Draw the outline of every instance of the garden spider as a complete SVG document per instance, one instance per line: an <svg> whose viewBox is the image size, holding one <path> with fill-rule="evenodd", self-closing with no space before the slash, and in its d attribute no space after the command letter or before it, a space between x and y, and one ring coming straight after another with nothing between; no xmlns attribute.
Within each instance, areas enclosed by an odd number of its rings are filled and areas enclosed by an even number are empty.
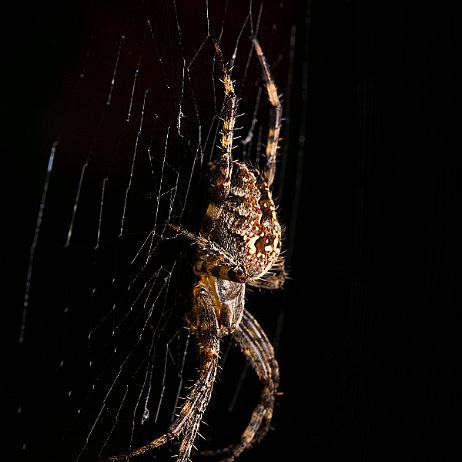
<svg viewBox="0 0 462 462"><path fill-rule="evenodd" d="M178 414L165 433L147 444L124 454L108 457L107 462L121 461L137 456L181 436L177 461L184 462L188 460L205 411L210 400L217 373L221 339L228 335L232 336L255 371L263 387L260 398L240 439L235 443L223 449L197 452L201 455L221 455L224 461L232 461L253 444L261 440L269 430L279 379L279 370L272 345L257 321L244 307L246 284L259 288L276 289L282 286L285 278L284 262L280 254L282 233L270 190L275 176L278 145L281 126L282 108L267 61L258 42L254 37L253 46L260 63L270 107L270 126L268 131L266 149L266 164L262 174L255 168L232 158L233 139L238 103L233 84L219 45L215 41L215 50L221 62L225 95L221 139L221 153L211 168L209 195L210 201L198 236L175 225L170 226L196 243L198 259L193 272L199 277L193 288L193 303L188 327L198 340L199 374Z"/></svg>

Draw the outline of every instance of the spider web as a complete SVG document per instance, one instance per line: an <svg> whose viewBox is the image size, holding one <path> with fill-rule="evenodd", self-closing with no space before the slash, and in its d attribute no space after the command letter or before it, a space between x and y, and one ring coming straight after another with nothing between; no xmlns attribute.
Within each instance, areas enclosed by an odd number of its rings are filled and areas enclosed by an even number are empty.
<svg viewBox="0 0 462 462"><path fill-rule="evenodd" d="M26 227L30 251L24 256L25 282L23 305L16 333L18 356L12 368L16 390L10 407L16 415L14 444L10 445L14 460L97 460L100 456L121 453L155 438L166 430L195 376L194 340L183 325L191 304L192 268L195 258L192 244L176 236L167 223L180 224L191 231L198 231L206 202L205 174L219 143L220 116L223 93L211 38L219 40L225 56L229 60L241 102L235 156L260 166L260 151L267 125L267 101L259 85L260 69L252 51L250 37L257 35L270 63L279 89L284 95L285 126L282 156L275 189L289 243L293 240L296 224L304 137L303 120L295 124L288 115L296 98L303 105L302 71L306 72L305 47L298 45L304 39L296 20L301 9L282 2L220 2L167 0L150 4L123 2L109 5L80 4L70 30L80 36L71 40L64 29L60 31L67 47L50 59L59 70L48 72L60 82L54 96L60 101L48 109L47 148L32 160L35 216ZM242 430L260 389L232 345L224 343L220 379L216 387L220 400L207 414L203 436L215 447L231 442ZM277 347L284 317L278 294L249 293L248 301ZM234 438L230 428L223 431L223 414L237 425ZM175 446L167 445L154 455L175 455ZM289 159L289 148L297 152L290 129L299 136L298 153ZM293 247L285 246L289 265ZM293 182L285 178L298 168ZM296 52L305 57L297 67ZM301 10L306 15L308 2ZM284 203L291 204L284 213Z"/></svg>

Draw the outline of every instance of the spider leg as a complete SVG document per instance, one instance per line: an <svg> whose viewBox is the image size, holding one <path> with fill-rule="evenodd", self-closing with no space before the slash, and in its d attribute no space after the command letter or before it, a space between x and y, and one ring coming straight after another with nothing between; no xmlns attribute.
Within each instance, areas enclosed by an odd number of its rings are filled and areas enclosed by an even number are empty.
<svg viewBox="0 0 462 462"><path fill-rule="evenodd" d="M253 316L245 309L239 328L235 331L234 336L241 350L254 369L263 386L259 402L253 412L250 420L239 441L231 447L233 458L239 455L253 443L259 442L268 432L273 413L274 404L277 390L279 383L279 367L275 356L273 347L261 326Z"/></svg>
<svg viewBox="0 0 462 462"><path fill-rule="evenodd" d="M233 82L228 69L225 63L222 51L218 43L214 40L215 49L221 63L225 96L222 115L223 119L223 125L221 133L221 154L217 160L213 165L211 170L210 195L211 201L216 204L220 203L226 198L229 193L231 185L232 163L232 154L235 124L236 120L238 104L238 99L235 93Z"/></svg>
<svg viewBox="0 0 462 462"><path fill-rule="evenodd" d="M213 297L209 292L207 283L200 280L193 286L194 303L192 313L192 321L190 327L192 331L198 338L199 368L199 377L193 385L181 408L179 413L170 426L167 432L145 445L133 450L128 453L109 457L104 460L108 462L123 461L143 454L162 445L175 438L182 436L176 461L181 462L188 461L203 415L209 403L217 372L220 346L218 320L214 310Z"/></svg>
<svg viewBox="0 0 462 462"><path fill-rule="evenodd" d="M272 345L261 327L256 320L248 311L244 309L244 314L239 326L233 334L241 350L254 369L263 386L259 401L253 412L246 428L237 442L219 450L204 450L197 454L204 456L210 456L226 454L225 458L220 462L231 462L253 444L259 442L268 432L273 413L275 398L279 382L279 369Z"/></svg>
<svg viewBox="0 0 462 462"><path fill-rule="evenodd" d="M274 80L271 75L270 68L257 39L253 38L253 45L261 66L263 77L263 81L267 92L267 96L270 103L270 124L267 136L266 153L266 164L263 173L265 179L270 188L275 178L278 146L280 138L280 133L282 122L282 107Z"/></svg>

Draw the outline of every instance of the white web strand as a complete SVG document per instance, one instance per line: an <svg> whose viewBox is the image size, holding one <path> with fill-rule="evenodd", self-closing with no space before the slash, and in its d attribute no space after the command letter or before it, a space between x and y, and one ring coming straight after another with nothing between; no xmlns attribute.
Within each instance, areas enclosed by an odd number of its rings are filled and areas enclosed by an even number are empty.
<svg viewBox="0 0 462 462"><path fill-rule="evenodd" d="M29 302L31 284L33 271L35 254L37 247L42 221L47 198L47 195L57 147L58 143L54 142L49 156L45 180L39 207L32 243L30 247L25 289L22 314L20 328L19 343L23 343L24 339Z"/></svg>
<svg viewBox="0 0 462 462"><path fill-rule="evenodd" d="M125 40L125 36L121 35L117 52L112 78L110 84L110 88L106 102L108 106L112 103L111 102L114 86L116 81L116 76L118 68L123 42Z"/></svg>
<svg viewBox="0 0 462 462"><path fill-rule="evenodd" d="M146 101L148 93L148 89L144 93L144 95L141 112L139 127L136 137L133 152L129 177L127 188L125 190L125 195L123 208L121 220L120 231L119 236L123 236L125 219L127 208L128 197L131 191L134 172L136 158L138 151L138 145L140 137L142 132L145 112Z"/></svg>
<svg viewBox="0 0 462 462"><path fill-rule="evenodd" d="M149 309L144 310L145 316L139 337L122 360L117 370L115 375L109 382L110 384L103 398L101 406L85 439L85 442L75 460L75 462L78 462L81 458L99 421L107 409L107 403L114 389L118 383L123 372L129 362L131 357L136 351L142 340L153 312L160 297L163 292L168 293L168 289L172 272L167 271L167 275L164 279L164 283L161 290L158 291L155 299ZM118 416L125 400L126 393L124 397L120 405L119 410L113 420L113 425L109 433L106 438L107 443L118 421ZM154 278L154 281L148 294L153 289L155 281L157 281L161 272L165 271L162 267ZM137 396L142 397L144 385ZM151 348L147 356L150 357L154 354ZM151 342L152 346L156 335L152 335ZM120 327L118 326L113 331L113 336ZM137 409L137 405L132 412L134 416ZM133 416L132 433L133 438L134 419ZM125 320L129 317L127 312ZM162 311L165 312L165 304ZM108 362L112 362L112 356ZM117 350L114 349L114 356ZM130 386L126 384L127 389ZM147 296L146 301L150 298ZM96 382L100 381L99 377Z"/></svg>
<svg viewBox="0 0 462 462"><path fill-rule="evenodd" d="M72 210L72 213L65 244L65 248L69 246L74 228L75 219L82 189L82 186L84 182L85 174L87 170L89 163L89 159L82 165L78 184L75 198Z"/></svg>

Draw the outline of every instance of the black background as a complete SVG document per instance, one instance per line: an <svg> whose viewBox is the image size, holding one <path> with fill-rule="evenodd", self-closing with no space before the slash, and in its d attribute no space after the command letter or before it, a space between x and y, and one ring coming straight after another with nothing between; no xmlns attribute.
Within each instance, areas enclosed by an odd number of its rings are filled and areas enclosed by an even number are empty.
<svg viewBox="0 0 462 462"><path fill-rule="evenodd" d="M285 321L279 348L282 378L282 389L273 430L264 442L245 456L243 460L432 460L455 460L461 448L451 449L460 437L454 421L461 390L456 378L461 364L455 350L460 336L456 321L460 300L460 255L456 247L460 238L460 171L457 160L460 155L461 74L458 69L460 28L455 13L437 5L431 10L401 2L312 1L309 35L307 148L303 166L303 189L299 212L290 280L276 302L284 305ZM86 8L71 10L67 5L35 6L12 12L3 39L2 165L5 188L2 202L6 280L2 328L2 381L2 403L7 413L15 409L21 377L16 345L28 257L49 148L56 135L58 99L69 90L66 84L74 53L79 49ZM2 444L16 455L18 435ZM293 23L303 20L303 8L294 8ZM47 416L35 423L46 436ZM38 399L51 399L39 384L30 383L31 388L46 394ZM40 159L31 158L31 151L41 152ZM22 431L12 423L13 432ZM4 421L17 418L8 414Z"/></svg>

